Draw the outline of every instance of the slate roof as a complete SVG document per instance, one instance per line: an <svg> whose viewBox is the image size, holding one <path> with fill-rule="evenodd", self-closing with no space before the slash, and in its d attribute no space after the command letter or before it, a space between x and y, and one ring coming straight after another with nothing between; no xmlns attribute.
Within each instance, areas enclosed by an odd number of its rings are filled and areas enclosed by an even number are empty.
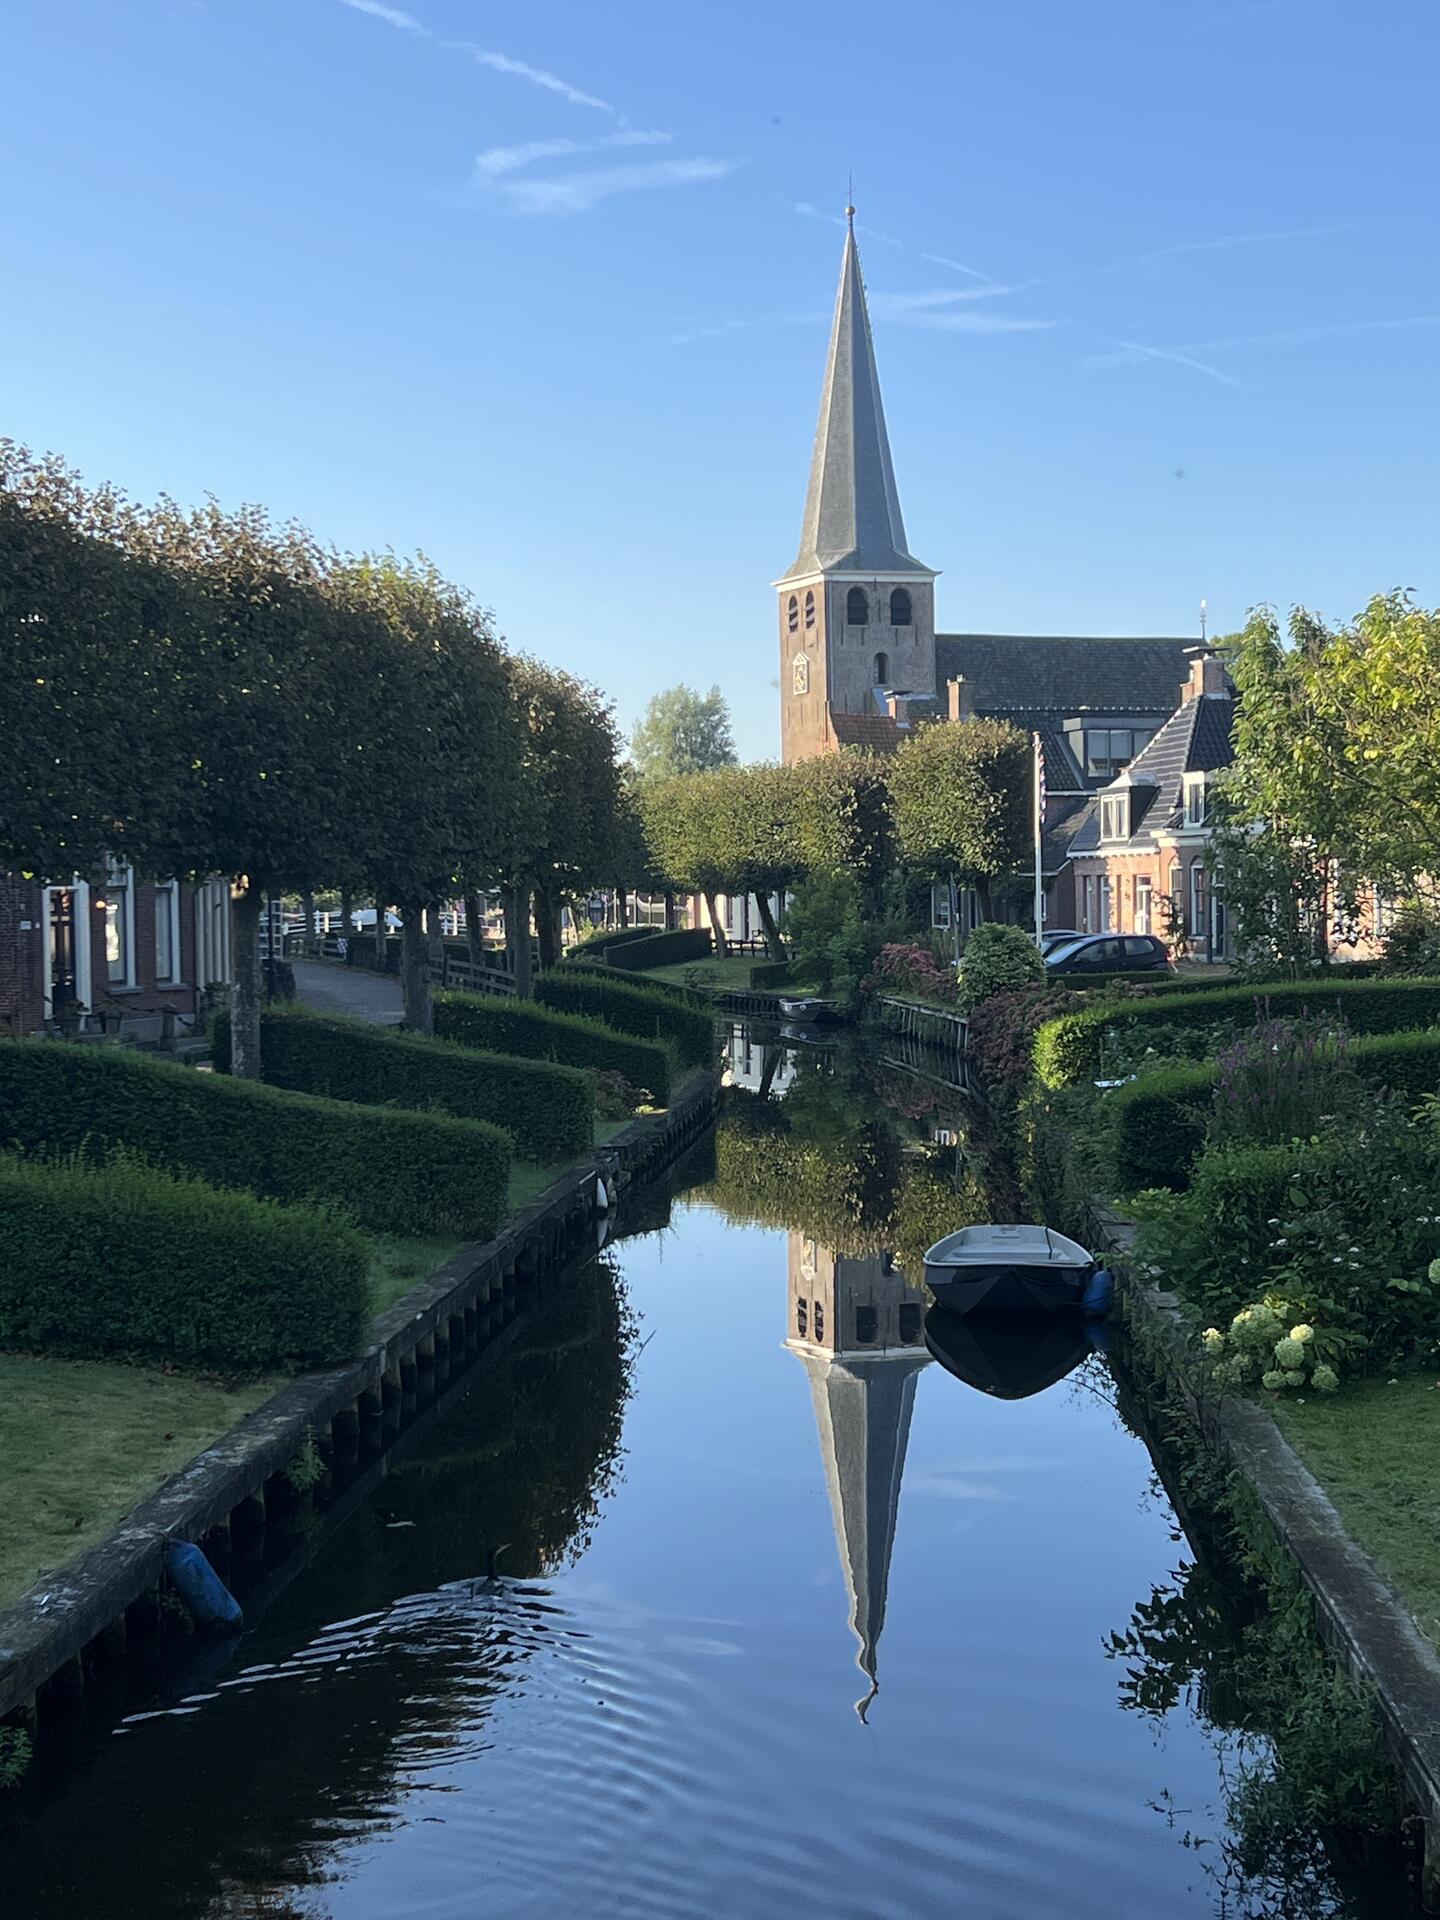
<svg viewBox="0 0 1440 1920"><path fill-rule="evenodd" d="M1233 761L1232 730L1234 704L1229 695L1207 694L1185 702L1172 716L1124 772L1101 793L1141 789L1138 805L1144 809L1132 835L1122 844L1127 851L1144 851L1156 846L1156 833L1174 831L1183 825L1183 777L1186 773L1215 772ZM1099 796L1088 807L1086 817L1071 841L1071 855L1102 852Z"/></svg>
<svg viewBox="0 0 1440 1920"><path fill-rule="evenodd" d="M1097 808L1096 795L1068 798L1057 810L1053 803L1047 807L1048 818L1042 833L1042 872L1048 876L1058 874L1070 859L1075 839Z"/></svg>
<svg viewBox="0 0 1440 1920"><path fill-rule="evenodd" d="M1087 711L1098 714L1171 714L1188 675L1194 639L977 634L939 634L936 638L937 687L943 704L946 682L961 675L970 686L977 712L988 715L1052 715L1059 719Z"/></svg>
<svg viewBox="0 0 1440 1920"><path fill-rule="evenodd" d="M832 569L934 576L908 552L885 421L874 348L852 219L846 238L798 554L785 580Z"/></svg>
<svg viewBox="0 0 1440 1920"><path fill-rule="evenodd" d="M841 746L859 746L882 752L893 751L910 729L901 730L895 718L887 713L860 714L831 712L831 726L837 741Z"/></svg>

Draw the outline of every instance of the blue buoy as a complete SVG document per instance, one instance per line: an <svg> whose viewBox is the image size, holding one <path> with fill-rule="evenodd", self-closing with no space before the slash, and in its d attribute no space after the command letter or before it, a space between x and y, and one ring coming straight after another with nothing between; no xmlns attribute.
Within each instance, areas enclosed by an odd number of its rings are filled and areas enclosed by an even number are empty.
<svg viewBox="0 0 1440 1920"><path fill-rule="evenodd" d="M222 1632L239 1630L243 1624L243 1611L198 1546L186 1541L168 1541L165 1550L166 1568L173 1586L189 1609L198 1626L207 1631Z"/></svg>
<svg viewBox="0 0 1440 1920"><path fill-rule="evenodd" d="M1082 1311L1089 1317L1103 1319L1109 1312L1114 1298L1114 1276L1108 1268L1101 1266L1093 1270L1082 1298Z"/></svg>

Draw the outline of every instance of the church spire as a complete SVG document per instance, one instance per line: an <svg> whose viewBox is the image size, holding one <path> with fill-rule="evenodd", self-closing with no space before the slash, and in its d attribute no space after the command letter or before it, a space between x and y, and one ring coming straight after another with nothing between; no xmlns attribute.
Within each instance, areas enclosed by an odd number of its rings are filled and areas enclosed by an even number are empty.
<svg viewBox="0 0 1440 1920"><path fill-rule="evenodd" d="M832 570L885 574L912 573L930 577L930 572L908 552L886 428L867 305L854 230L854 207L846 206L847 231L823 387L799 552L786 581Z"/></svg>

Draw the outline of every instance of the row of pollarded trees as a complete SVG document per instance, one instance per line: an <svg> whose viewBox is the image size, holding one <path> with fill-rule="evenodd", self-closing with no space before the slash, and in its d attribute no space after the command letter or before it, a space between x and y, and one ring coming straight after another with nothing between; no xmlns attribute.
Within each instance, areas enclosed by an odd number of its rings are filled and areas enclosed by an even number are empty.
<svg viewBox="0 0 1440 1920"><path fill-rule="evenodd" d="M771 956L784 958L770 899L814 873L846 873L872 901L886 875L897 867L976 889L988 917L994 885L1018 870L1028 856L1031 815L1031 751L1028 736L1004 722L975 721L922 726L887 759L854 749L788 765L736 766L649 782L639 790L639 807L652 867L671 885L705 897L719 950L725 949L718 895L754 894Z"/></svg>
<svg viewBox="0 0 1440 1920"><path fill-rule="evenodd" d="M506 654L486 613L426 563L341 555L254 509L139 507L109 488L88 489L61 463L0 442L0 628L6 657L7 721L0 763L0 867L53 877L92 870L108 855L147 875L224 873L231 876L235 921L235 1070L260 1073L259 921L266 896L327 886L369 893L401 909L407 1023L429 1027L423 911L442 896L502 888L527 968L531 900L535 902L543 958L553 945L560 895L610 876L619 856L623 810L618 741L608 705L594 689L536 661Z"/></svg>

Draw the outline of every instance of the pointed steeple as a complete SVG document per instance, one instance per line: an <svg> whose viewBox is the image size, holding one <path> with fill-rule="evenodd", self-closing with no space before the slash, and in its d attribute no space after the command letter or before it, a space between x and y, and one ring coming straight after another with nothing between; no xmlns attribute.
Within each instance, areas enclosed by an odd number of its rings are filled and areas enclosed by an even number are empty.
<svg viewBox="0 0 1440 1920"><path fill-rule="evenodd" d="M785 581L834 570L890 575L911 573L934 577L908 550L886 428L869 317L853 224L854 208L847 207L847 233L823 387L799 552Z"/></svg>

